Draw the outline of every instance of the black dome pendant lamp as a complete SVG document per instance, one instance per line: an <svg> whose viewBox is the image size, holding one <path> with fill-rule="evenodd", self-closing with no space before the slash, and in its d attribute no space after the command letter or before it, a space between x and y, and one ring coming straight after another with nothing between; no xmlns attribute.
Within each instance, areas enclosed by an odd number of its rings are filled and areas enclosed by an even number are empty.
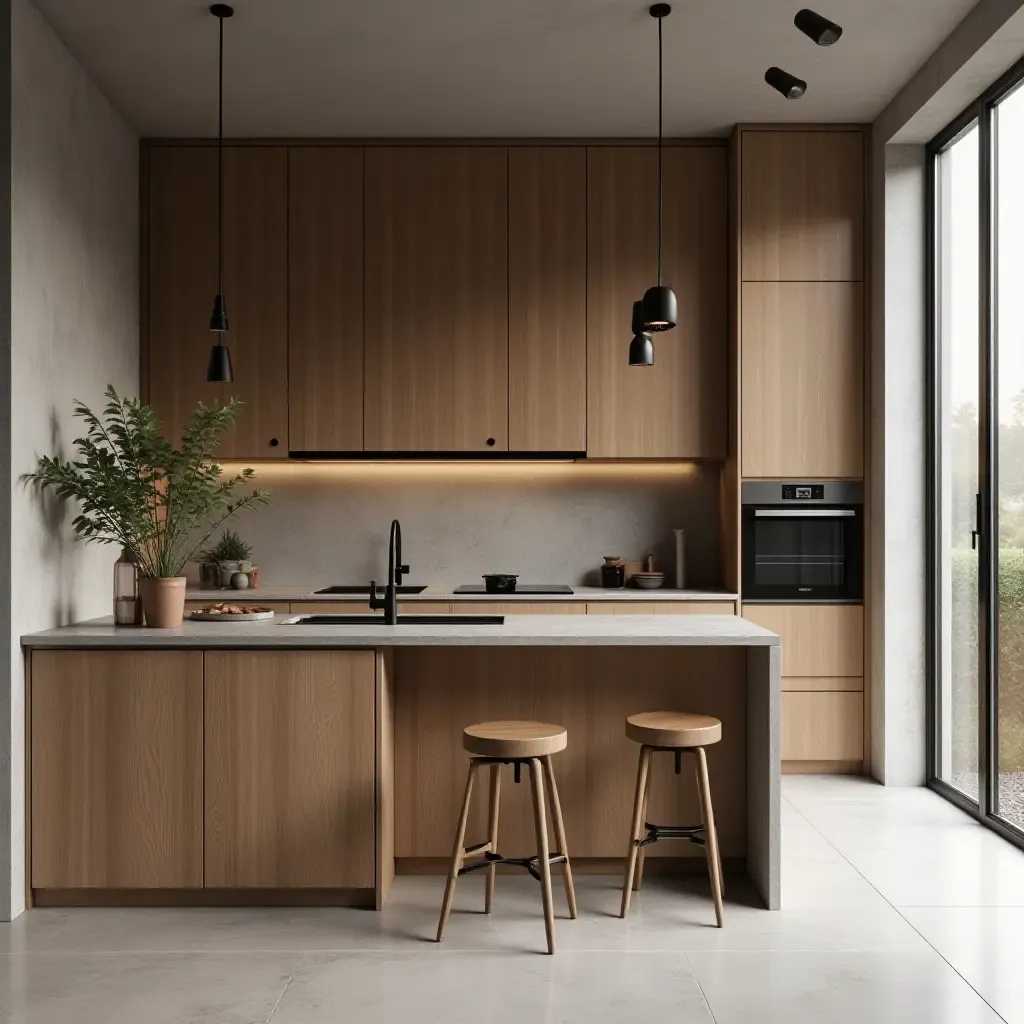
<svg viewBox="0 0 1024 1024"><path fill-rule="evenodd" d="M218 204L218 287L210 319L210 330L218 335L212 347L207 372L207 383L232 383L233 371L229 349L222 336L228 332L228 318L223 293L223 240L224 236L223 223L223 57L224 21L235 13L230 5L217 3L210 6L210 13L219 20L218 80L218 142L217 146Z"/></svg>
<svg viewBox="0 0 1024 1024"><path fill-rule="evenodd" d="M642 315L644 332L665 332L675 327L677 320L677 300L674 291L662 283L663 249L663 59L662 22L671 12L671 5L664 3L651 5L649 13L658 22L658 264L657 285L647 289L642 300Z"/></svg>
<svg viewBox="0 0 1024 1024"><path fill-rule="evenodd" d="M642 302L638 300L633 303L632 324L633 335L629 348L629 366L652 366L654 362L653 340L650 334L645 332L642 314Z"/></svg>

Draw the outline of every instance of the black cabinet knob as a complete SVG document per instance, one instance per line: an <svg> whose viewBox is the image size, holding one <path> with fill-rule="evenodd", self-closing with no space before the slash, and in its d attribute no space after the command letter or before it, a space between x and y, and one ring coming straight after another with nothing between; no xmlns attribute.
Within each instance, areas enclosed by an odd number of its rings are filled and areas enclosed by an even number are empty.
<svg viewBox="0 0 1024 1024"><path fill-rule="evenodd" d="M271 447L277 447L279 444L279 439L276 437L271 438L269 443Z"/></svg>
<svg viewBox="0 0 1024 1024"><path fill-rule="evenodd" d="M495 439L492 437L493 438L488 438L486 442L487 446L492 447L494 447L496 443Z"/></svg>

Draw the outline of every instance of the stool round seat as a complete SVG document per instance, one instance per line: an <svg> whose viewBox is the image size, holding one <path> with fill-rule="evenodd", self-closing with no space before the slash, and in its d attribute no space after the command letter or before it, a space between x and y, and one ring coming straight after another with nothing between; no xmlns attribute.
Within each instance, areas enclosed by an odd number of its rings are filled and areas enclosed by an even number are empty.
<svg viewBox="0 0 1024 1024"><path fill-rule="evenodd" d="M625 731L628 738L642 744L654 747L683 748L701 747L720 742L722 734L722 722L713 716L686 713L666 712L635 713L627 718Z"/></svg>
<svg viewBox="0 0 1024 1024"><path fill-rule="evenodd" d="M506 758L539 758L562 751L567 747L567 730L560 725L531 721L508 720L477 723L465 728L463 734L463 748L476 756Z"/></svg>

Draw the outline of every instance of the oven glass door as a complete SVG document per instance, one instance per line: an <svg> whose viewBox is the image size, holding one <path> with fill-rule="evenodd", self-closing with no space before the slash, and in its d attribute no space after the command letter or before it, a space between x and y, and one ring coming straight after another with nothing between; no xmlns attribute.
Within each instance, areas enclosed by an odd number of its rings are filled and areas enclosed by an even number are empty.
<svg viewBox="0 0 1024 1024"><path fill-rule="evenodd" d="M856 600L862 597L861 537L859 509L848 507L795 508L791 507L744 507L744 597L758 599L811 600Z"/></svg>

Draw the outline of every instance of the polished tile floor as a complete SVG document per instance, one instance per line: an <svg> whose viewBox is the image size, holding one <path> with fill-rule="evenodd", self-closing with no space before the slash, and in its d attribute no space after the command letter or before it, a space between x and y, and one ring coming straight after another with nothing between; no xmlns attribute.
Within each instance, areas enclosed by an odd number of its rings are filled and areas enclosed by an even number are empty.
<svg viewBox="0 0 1024 1024"><path fill-rule="evenodd" d="M37 910L0 929L0 1021L21 1024L379 1024L477 1024L648 1022L740 1024L965 1024L1024 1021L1024 856L928 791L887 789L861 779L790 777L784 780L783 910L773 914L757 908L751 888L740 879L729 883L725 929L717 930L705 883L648 879L626 922L618 920L618 880L599 876L578 879L581 918L557 922L559 953L545 957L536 883L526 877L500 877L494 916L481 915L482 878L463 879L444 945L432 943L443 882L435 878L399 878L385 914L356 910Z"/></svg>

